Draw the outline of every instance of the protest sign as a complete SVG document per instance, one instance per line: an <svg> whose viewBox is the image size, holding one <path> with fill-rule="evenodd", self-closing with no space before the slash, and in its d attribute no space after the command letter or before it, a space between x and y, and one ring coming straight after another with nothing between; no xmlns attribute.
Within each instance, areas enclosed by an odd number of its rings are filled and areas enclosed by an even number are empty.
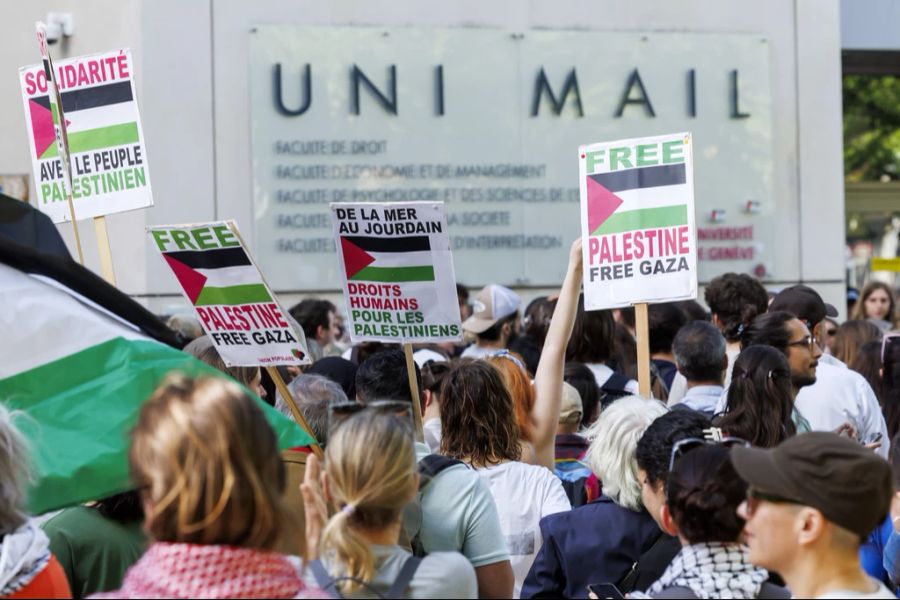
<svg viewBox="0 0 900 600"><path fill-rule="evenodd" d="M143 136L133 80L134 64L129 50L123 50L68 59L51 66L48 54L44 64L20 68L19 73L33 168L36 206L50 216L56 223L73 220L67 205L67 194L71 194L77 219L97 217L153 205ZM65 143L71 156L71 190L66 180L67 170L65 153L59 150ZM63 118L60 122L54 86L58 89ZM61 130L63 143L56 144L57 127Z"/></svg>
<svg viewBox="0 0 900 600"><path fill-rule="evenodd" d="M697 255L693 184L693 169L690 133L679 133L663 136L633 139L582 146L579 150L582 228L584 243L584 276L585 310L593 310L695 298L697 291Z"/></svg>
<svg viewBox="0 0 900 600"><path fill-rule="evenodd" d="M352 342L371 341L418 343L424 342L455 341L461 339L461 324L450 244L443 202L404 202L400 203L331 203L333 231L340 258Z"/></svg>
<svg viewBox="0 0 900 600"><path fill-rule="evenodd" d="M310 364L302 331L292 325L265 282L250 254L245 247L233 221L223 221L203 224L147 227L150 237L178 280L187 299L191 302L204 330L208 334L227 366L265 366Z"/></svg>

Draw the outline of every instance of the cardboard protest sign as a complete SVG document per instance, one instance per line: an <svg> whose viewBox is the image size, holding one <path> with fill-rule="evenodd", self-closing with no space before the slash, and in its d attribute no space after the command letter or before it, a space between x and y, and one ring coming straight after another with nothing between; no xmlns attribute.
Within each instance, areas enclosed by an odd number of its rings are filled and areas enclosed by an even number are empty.
<svg viewBox="0 0 900 600"><path fill-rule="evenodd" d="M153 204L143 136L133 80L133 61L129 50L117 51L74 58L55 63L51 72L60 93L72 172L71 190L77 219L90 218L149 206ZM54 124L58 124L58 111L44 65L21 67L19 74L31 153L37 207L48 214L57 223L71 220L66 199L63 166L59 155Z"/></svg>
<svg viewBox="0 0 900 600"><path fill-rule="evenodd" d="M400 203L331 203L333 231L340 258L352 341L421 342L454 341L461 338L461 325L446 216L441 202L404 202Z"/></svg>
<svg viewBox="0 0 900 600"><path fill-rule="evenodd" d="M178 280L187 299L191 302L204 330L209 335L227 366L310 364L302 330L293 326L265 282L250 254L244 246L235 224L230 221L203 224L147 227L149 235Z"/></svg>
<svg viewBox="0 0 900 600"><path fill-rule="evenodd" d="M697 291L696 231L693 186L693 169L690 133L680 133L662 136L633 139L582 146L579 151L582 228L584 243L584 275L585 309L592 310L628 306L637 303L668 301L695 298Z"/></svg>

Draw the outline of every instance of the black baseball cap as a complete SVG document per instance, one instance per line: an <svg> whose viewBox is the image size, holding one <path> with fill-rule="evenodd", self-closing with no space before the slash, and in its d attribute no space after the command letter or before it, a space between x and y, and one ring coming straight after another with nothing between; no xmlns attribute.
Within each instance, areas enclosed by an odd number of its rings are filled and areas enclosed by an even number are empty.
<svg viewBox="0 0 900 600"><path fill-rule="evenodd" d="M833 305L825 303L821 296L812 288L801 283L784 289L774 297L769 307L769 311L788 311L812 326L820 322L826 317L838 317L838 311Z"/></svg>
<svg viewBox="0 0 900 600"><path fill-rule="evenodd" d="M735 447L731 449L731 458L736 471L749 485L763 492L769 493L818 510L831 522L858 535L864 540L883 521L888 512L894 491L891 467L887 461L857 442L830 432L810 432L789 438L774 449Z"/></svg>

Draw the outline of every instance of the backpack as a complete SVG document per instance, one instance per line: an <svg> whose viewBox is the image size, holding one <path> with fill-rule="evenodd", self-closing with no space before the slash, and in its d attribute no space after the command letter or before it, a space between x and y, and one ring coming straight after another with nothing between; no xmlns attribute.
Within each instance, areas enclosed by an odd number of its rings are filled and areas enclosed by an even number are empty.
<svg viewBox="0 0 900 600"><path fill-rule="evenodd" d="M409 557L403 565L399 574L384 596L379 593L366 583L356 580L379 598L401 598L409 586L422 559L415 557ZM350 581L355 579L347 576L332 578L319 559L309 562L309 567L318 586L333 598L344 598L337 589L336 584L342 581ZM329 588L334 588L333 592L329 592Z"/></svg>

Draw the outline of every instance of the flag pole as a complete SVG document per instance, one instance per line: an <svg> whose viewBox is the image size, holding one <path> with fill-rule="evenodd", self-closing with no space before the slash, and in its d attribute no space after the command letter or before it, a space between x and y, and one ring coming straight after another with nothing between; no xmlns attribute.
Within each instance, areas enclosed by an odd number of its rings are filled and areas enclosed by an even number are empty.
<svg viewBox="0 0 900 600"><path fill-rule="evenodd" d="M323 453L320 445L308 422L297 405L290 391L276 367L265 367L270 376L275 384L278 391L282 397L289 406L296 422L313 440L314 442L311 446L313 452L318 459L323 459Z"/></svg>
<svg viewBox="0 0 900 600"><path fill-rule="evenodd" d="M96 233L101 265L101 271L105 280L115 287L116 283L113 265L111 249L105 216L101 215L93 219Z"/></svg>
<svg viewBox="0 0 900 600"><path fill-rule="evenodd" d="M404 343L403 347L406 360L409 387L412 400L412 410L414 425L414 432L417 441L424 442L424 433L418 382L417 383L415 364L413 356L412 343Z"/></svg>
<svg viewBox="0 0 900 600"><path fill-rule="evenodd" d="M36 30L44 69L48 85L48 90L52 96L57 108L57 122L54 128L58 152L62 168L65 191L73 229L79 263L84 266L84 258L73 201L71 162L64 113L60 94L56 82L56 77L49 51L46 36L46 25L42 22L36 22Z"/></svg>
<svg viewBox="0 0 900 600"><path fill-rule="evenodd" d="M647 399L651 398L651 384L650 361L649 336L648 313L648 303L638 303L634 305L635 313L635 320L637 343L637 360L639 391L640 395Z"/></svg>

